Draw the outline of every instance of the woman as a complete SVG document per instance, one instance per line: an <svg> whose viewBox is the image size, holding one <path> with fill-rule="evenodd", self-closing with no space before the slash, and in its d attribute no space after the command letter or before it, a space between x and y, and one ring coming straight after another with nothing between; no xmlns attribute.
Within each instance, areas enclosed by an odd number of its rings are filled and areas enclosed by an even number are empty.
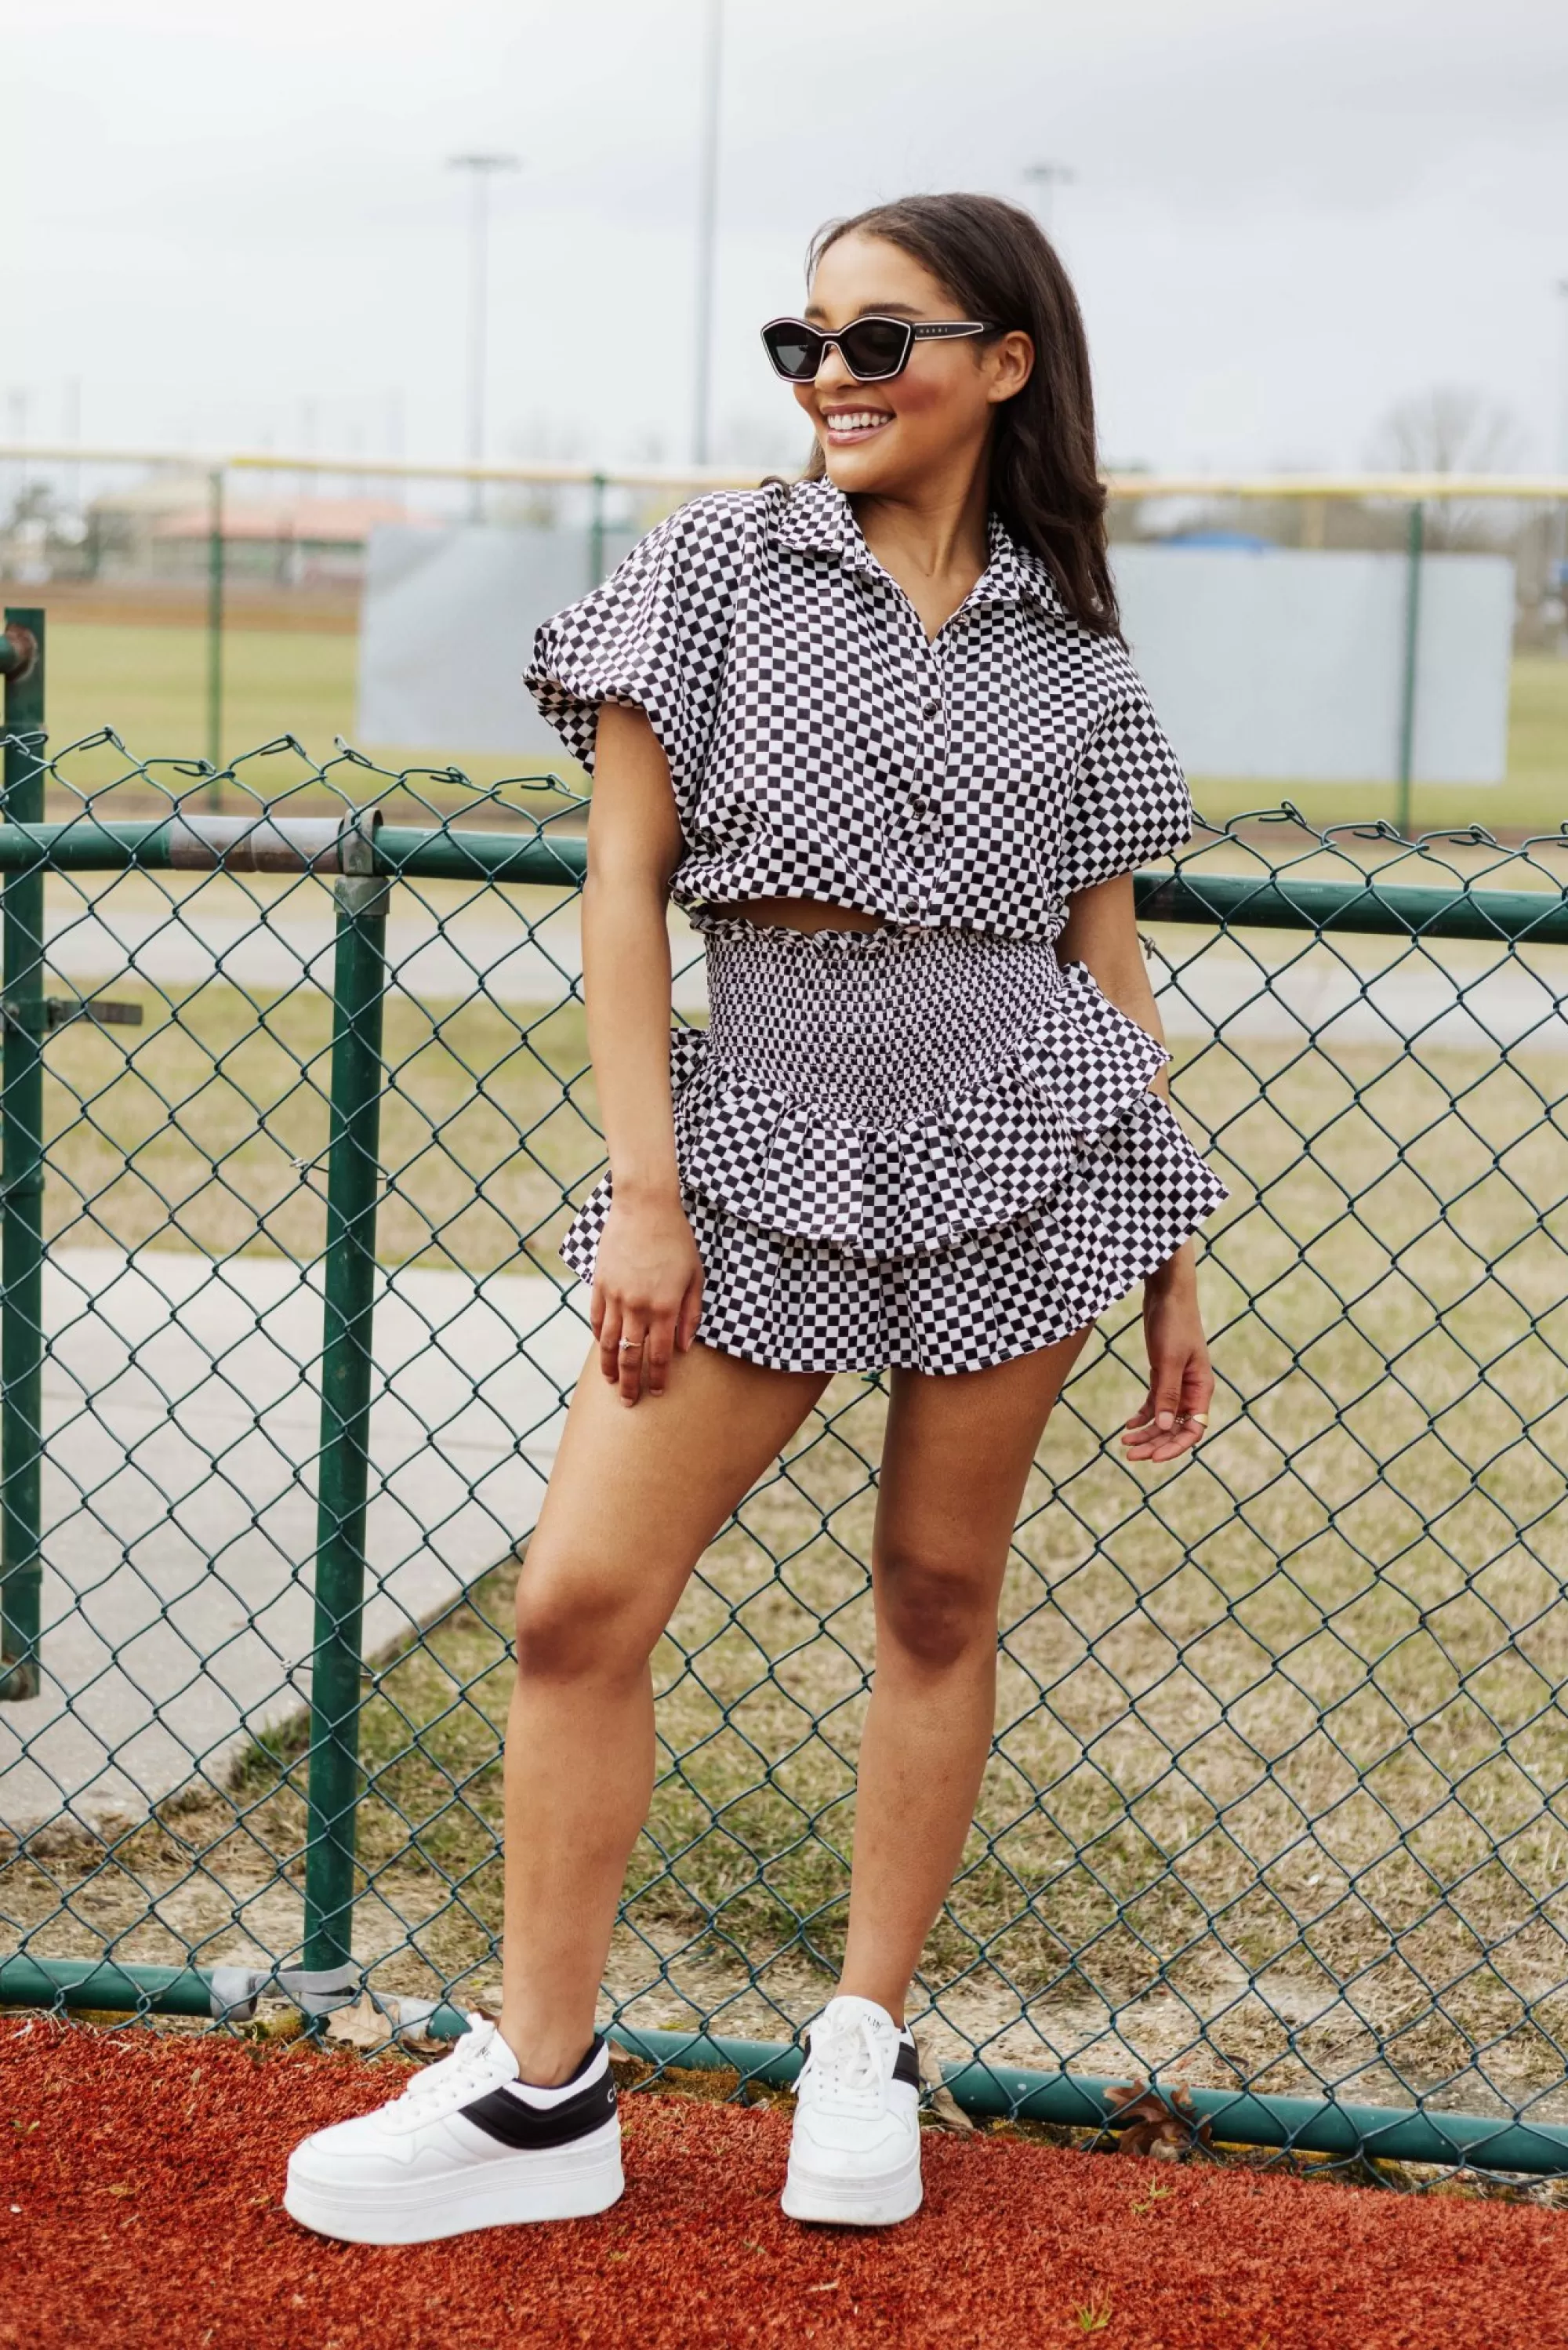
<svg viewBox="0 0 1568 2350"><path fill-rule="evenodd" d="M1070 285L1033 222L997 200L953 194L879 206L818 236L805 320L773 321L763 340L816 435L805 482L699 497L649 534L608 582L540 629L528 683L595 780L582 916L588 1023L611 1170L575 1221L562 1252L591 1287L594 1337L518 1589L515 1688L508 1739L504 2006L387 2107L310 2139L291 2162L287 2209L327 2234L393 2242L605 2209L622 2189L614 2090L594 2014L626 1866L650 1799L655 1752L649 1657L701 1554L841 1369L889 1368L892 1385L873 1548L877 1660L861 1750L847 1943L838 1991L810 2031L783 2205L798 2220L888 2225L919 2208L918 2072L903 2002L969 1832L992 1729L999 1596L1024 1482L1048 1416L1095 1320L1141 1279L1149 1388L1122 1435L1129 1460L1164 1464L1199 1440L1213 1386L1198 1307L1191 1235L1225 1193L1168 1109L1159 1024L1135 930L1131 869L1186 841L1193 816L1186 785L1123 649L1107 561L1085 342ZM670 1035L669 897L705 936L711 1028Z"/></svg>

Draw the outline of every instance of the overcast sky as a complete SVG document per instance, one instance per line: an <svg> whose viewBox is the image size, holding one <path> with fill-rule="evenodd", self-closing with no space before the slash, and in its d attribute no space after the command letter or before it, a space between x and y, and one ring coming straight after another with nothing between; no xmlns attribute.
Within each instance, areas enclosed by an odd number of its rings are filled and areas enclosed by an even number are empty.
<svg viewBox="0 0 1568 2350"><path fill-rule="evenodd" d="M805 240L821 218L909 190L971 186L1026 200L1025 165L1046 159L1072 168L1053 223L1088 316L1107 461L1167 468L1357 465L1390 404L1438 383L1472 386L1518 417L1525 463L1561 461L1568 255L1568 9L1558 0L862 0L839 9L727 0L715 399L722 450L775 462L798 444L790 395L771 378L755 336L761 319L800 305ZM89 441L214 449L246 445L455 458L463 434L465 191L443 162L454 150L513 150L524 168L499 188L493 241L491 453L682 460L690 452L701 0L257 0L243 10L205 0L53 0L7 23L0 289L7 438L24 412L34 440L59 433L76 381Z"/></svg>

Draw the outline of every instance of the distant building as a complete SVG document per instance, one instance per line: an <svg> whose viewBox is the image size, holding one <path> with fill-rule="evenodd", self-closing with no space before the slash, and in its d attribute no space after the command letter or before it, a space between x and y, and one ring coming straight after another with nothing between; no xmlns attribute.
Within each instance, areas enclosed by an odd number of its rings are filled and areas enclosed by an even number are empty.
<svg viewBox="0 0 1568 2350"><path fill-rule="evenodd" d="M419 523L399 500L383 497L296 496L278 499L246 499L231 492L222 501L222 530L225 569L236 583L306 587L358 583L363 573L366 543L372 528L382 523ZM96 577L192 581L204 577L210 561L213 520L210 487L206 475L171 471L94 499L88 512L88 567Z"/></svg>

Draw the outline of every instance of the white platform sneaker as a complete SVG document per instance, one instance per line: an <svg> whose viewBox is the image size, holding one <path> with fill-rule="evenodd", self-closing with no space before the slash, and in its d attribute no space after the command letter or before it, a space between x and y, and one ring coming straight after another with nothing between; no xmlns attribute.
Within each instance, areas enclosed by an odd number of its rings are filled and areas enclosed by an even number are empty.
<svg viewBox="0 0 1568 2350"><path fill-rule="evenodd" d="M834 1998L809 2030L806 2060L796 2084L796 2106L783 2208L785 2214L798 2220L865 2227L888 2226L910 2217L921 2205L918 2058L912 2036L873 2002L847 1994Z"/></svg>
<svg viewBox="0 0 1568 2350"><path fill-rule="evenodd" d="M375 2244L416 2244L486 2228L591 2215L610 2207L623 2191L618 2115L607 2044L597 2037L577 2073L557 2088L537 2088L520 2082L516 2059L493 2022L471 2014L468 2030L448 2056L413 2076L400 2095L372 2112L319 2131L301 2143L289 2158L284 2209L315 2232L348 2241Z"/></svg>

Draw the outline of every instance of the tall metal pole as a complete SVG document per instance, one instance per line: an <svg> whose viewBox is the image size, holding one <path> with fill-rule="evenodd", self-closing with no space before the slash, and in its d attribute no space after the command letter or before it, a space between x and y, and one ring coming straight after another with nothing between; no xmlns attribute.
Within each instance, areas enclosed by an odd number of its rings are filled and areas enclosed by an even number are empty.
<svg viewBox="0 0 1568 2350"><path fill-rule="evenodd" d="M1558 279L1556 289L1561 307L1558 385L1557 453L1559 473L1568 479L1568 277ZM1557 577L1554 585L1559 597L1568 596L1568 500L1558 500L1555 516Z"/></svg>
<svg viewBox="0 0 1568 2350"><path fill-rule="evenodd" d="M1043 161L1025 168L1023 176L1037 186L1041 192L1035 201L1035 211L1043 232L1048 240L1052 237L1054 191L1057 186L1074 183L1076 174L1072 169L1057 162Z"/></svg>
<svg viewBox="0 0 1568 2350"><path fill-rule="evenodd" d="M489 186L493 174L520 168L518 157L508 153L473 153L451 157L450 167L470 174L469 294L469 370L467 412L467 463L477 470L485 463L485 432L489 281ZM483 484L476 478L470 482L469 517L475 524L483 519Z"/></svg>
<svg viewBox="0 0 1568 2350"><path fill-rule="evenodd" d="M64 438L70 445L79 448L81 441L82 387L80 379L73 377L66 381L63 402ZM73 515L79 515L82 500L82 469L79 458L72 462L66 477L67 504Z"/></svg>
<svg viewBox="0 0 1568 2350"><path fill-rule="evenodd" d="M589 529L588 570L590 589L600 585L605 577L606 565L606 480L603 473L596 472L592 481Z"/></svg>
<svg viewBox="0 0 1568 2350"><path fill-rule="evenodd" d="M695 375L692 440L692 462L702 466L711 462L711 414L722 54L723 0L706 0L700 156L696 292Z"/></svg>
<svg viewBox="0 0 1568 2350"><path fill-rule="evenodd" d="M206 711L207 756L213 774L207 793L209 806L216 809L222 801L223 650L225 564L223 497L224 483L223 468L215 466L209 475L209 496Z"/></svg>
<svg viewBox="0 0 1568 2350"><path fill-rule="evenodd" d="M1408 838L1411 827L1419 664L1420 603L1425 534L1425 505L1417 500L1409 506L1407 531L1407 568L1401 685L1396 827L1401 836Z"/></svg>
<svg viewBox="0 0 1568 2350"><path fill-rule="evenodd" d="M0 1699L24 1700L38 1693L41 1621L41 1419L44 1135L43 1126L44 962L44 875L42 858L7 875L0 898L4 970L3 1076L0 1080ZM3 814L7 824L41 825L45 815L45 617L42 609L7 609L1 668L5 675Z"/></svg>

